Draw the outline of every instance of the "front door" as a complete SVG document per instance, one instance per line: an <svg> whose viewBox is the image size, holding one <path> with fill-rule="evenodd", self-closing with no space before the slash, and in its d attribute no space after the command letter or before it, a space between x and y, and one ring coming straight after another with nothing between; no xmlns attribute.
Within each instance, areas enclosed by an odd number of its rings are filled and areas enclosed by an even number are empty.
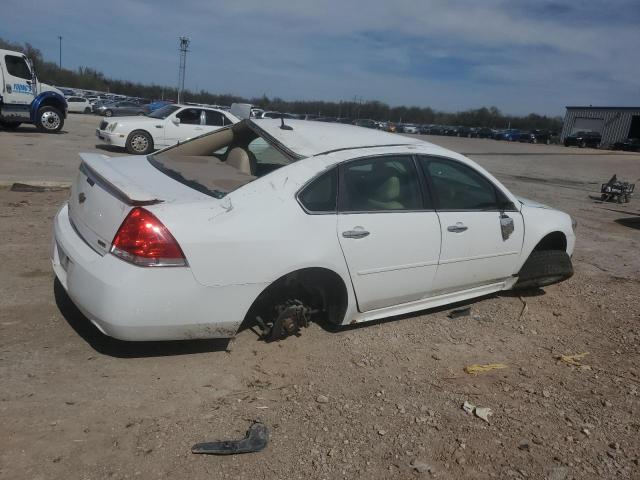
<svg viewBox="0 0 640 480"><path fill-rule="evenodd" d="M428 295L432 288L440 251L440 226L437 215L431 208L428 198L423 192L413 157L409 156L380 156L348 162L340 166L340 176L339 211L337 225L337 235L350 272L360 311L367 311L418 300Z"/></svg>
<svg viewBox="0 0 640 480"><path fill-rule="evenodd" d="M442 246L436 280L436 293L460 290L505 279L516 273L524 237L524 226L521 214L492 182L479 172L469 166L455 160L432 157L420 157L419 161L431 185L442 230Z"/></svg>
<svg viewBox="0 0 640 480"><path fill-rule="evenodd" d="M1 94L6 104L21 105L30 105L34 97L34 85L32 85L32 74L25 56L18 54L5 54L2 60L2 65L4 76L4 82L5 86L4 90Z"/></svg>

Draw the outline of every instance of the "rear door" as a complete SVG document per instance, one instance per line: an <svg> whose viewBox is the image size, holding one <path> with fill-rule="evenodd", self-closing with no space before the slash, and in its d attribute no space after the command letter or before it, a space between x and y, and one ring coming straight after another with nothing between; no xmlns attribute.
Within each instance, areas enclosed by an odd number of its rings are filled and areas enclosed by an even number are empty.
<svg viewBox="0 0 640 480"><path fill-rule="evenodd" d="M202 123L202 118L203 110L199 108L186 107L171 115L165 122L165 127L164 132L166 145L172 145L180 141L184 141L190 138L198 136L206 132ZM172 120L176 118L180 120L177 124Z"/></svg>
<svg viewBox="0 0 640 480"><path fill-rule="evenodd" d="M351 161L340 166L339 211L337 222L337 235L350 272L360 311L367 311L418 300L428 295L431 290L436 271L440 249L440 226L437 215L431 208L429 198L423 190L413 156L396 155L392 156L379 156Z"/></svg>
<svg viewBox="0 0 640 480"><path fill-rule="evenodd" d="M203 130L201 133L205 133L217 130L232 123L225 115L220 112L213 110L203 110L204 115Z"/></svg>
<svg viewBox="0 0 640 480"><path fill-rule="evenodd" d="M460 290L505 279L516 273L524 237L524 226L521 214L499 189L481 173L467 165L452 159L420 156L419 162L427 178L434 197L442 231L442 245L435 285L438 293Z"/></svg>

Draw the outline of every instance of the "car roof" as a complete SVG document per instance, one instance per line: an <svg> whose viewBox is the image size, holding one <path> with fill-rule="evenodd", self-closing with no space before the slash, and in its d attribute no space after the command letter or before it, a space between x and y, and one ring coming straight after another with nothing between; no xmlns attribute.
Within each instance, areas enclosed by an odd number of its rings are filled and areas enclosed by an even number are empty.
<svg viewBox="0 0 640 480"><path fill-rule="evenodd" d="M299 120L285 119L284 123L293 129L281 129L281 119L249 119L250 123L256 126L296 156L302 158L340 150L373 147L407 145L423 145L436 146L419 139L390 133L379 130L338 123L330 123L306 120Z"/></svg>

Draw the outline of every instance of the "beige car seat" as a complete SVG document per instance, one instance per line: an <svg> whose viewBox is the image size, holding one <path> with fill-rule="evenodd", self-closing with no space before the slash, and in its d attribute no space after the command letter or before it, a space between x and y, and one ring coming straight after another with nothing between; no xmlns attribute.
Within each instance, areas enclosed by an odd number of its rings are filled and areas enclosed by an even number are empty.
<svg viewBox="0 0 640 480"><path fill-rule="evenodd" d="M234 147L227 155L226 163L231 166L235 167L239 172L249 175L254 175L253 163L249 154L246 150L240 147Z"/></svg>

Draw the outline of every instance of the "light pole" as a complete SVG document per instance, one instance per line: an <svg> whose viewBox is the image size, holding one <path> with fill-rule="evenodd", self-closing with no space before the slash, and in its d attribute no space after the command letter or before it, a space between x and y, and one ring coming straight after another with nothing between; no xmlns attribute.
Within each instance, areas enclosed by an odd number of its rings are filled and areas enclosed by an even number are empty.
<svg viewBox="0 0 640 480"><path fill-rule="evenodd" d="M62 69L62 64L61 60L62 56L62 36L58 36L59 42L59 68Z"/></svg>
<svg viewBox="0 0 640 480"><path fill-rule="evenodd" d="M180 103L183 98L186 68L186 58L188 50L190 43L190 39L186 37L182 36L179 39L179 47L180 57L179 68L178 91L178 103Z"/></svg>

